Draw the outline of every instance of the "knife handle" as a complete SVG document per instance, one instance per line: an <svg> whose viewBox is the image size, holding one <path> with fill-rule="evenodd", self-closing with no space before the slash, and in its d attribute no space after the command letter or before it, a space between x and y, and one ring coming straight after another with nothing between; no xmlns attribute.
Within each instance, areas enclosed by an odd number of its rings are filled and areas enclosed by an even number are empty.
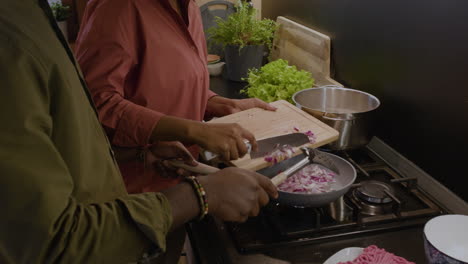
<svg viewBox="0 0 468 264"><path fill-rule="evenodd" d="M182 168L189 171L200 174L205 174L203 175L210 174L214 173L218 171L219 171L219 169L215 167L210 166L199 162L197 166L191 166L186 164L182 161L176 160L169 160L168 163L175 167Z"/></svg>
<svg viewBox="0 0 468 264"><path fill-rule="evenodd" d="M202 151L202 153L205 160L208 161L212 160L218 156L218 154L212 152L207 150ZM251 146L250 142L246 141L247 142L244 142L247 148L247 152L249 155L252 149L252 144Z"/></svg>

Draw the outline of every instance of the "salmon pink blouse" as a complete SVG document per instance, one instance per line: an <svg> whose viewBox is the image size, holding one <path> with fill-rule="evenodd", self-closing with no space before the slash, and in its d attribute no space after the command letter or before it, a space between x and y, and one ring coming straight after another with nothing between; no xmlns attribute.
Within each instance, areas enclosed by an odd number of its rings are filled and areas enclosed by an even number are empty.
<svg viewBox="0 0 468 264"><path fill-rule="evenodd" d="M216 94L209 90L209 75L207 69L207 50L199 8L194 0L180 0L182 16L175 11L167 0L90 0L87 6L76 44L76 54L97 108L100 120L107 131L113 145L125 147L137 147L146 145L154 128L162 116L169 115L187 119L201 121L204 116L208 99ZM132 183L137 178L142 178L142 168L136 164L119 164L130 192L151 191L160 189L172 184L173 180L166 184L154 180L154 173L145 172L146 182ZM139 186L132 189L132 185Z"/></svg>

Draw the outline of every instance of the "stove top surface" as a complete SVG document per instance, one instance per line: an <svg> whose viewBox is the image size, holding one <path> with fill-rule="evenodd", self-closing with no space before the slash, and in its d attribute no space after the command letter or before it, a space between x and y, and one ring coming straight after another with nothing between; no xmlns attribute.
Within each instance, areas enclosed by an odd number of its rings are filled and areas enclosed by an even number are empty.
<svg viewBox="0 0 468 264"><path fill-rule="evenodd" d="M404 177L400 175L368 149L364 148L347 152L337 152L333 153L346 159L355 166L358 174L354 185L344 196L326 206L318 208L305 208L293 207L272 203L265 207L257 217L251 218L246 222L241 224L229 223L225 224L238 251L242 253L260 252L282 246L301 245L343 237L348 237L366 233L400 229L409 227L422 226L430 218L444 211L418 188L416 178Z"/></svg>

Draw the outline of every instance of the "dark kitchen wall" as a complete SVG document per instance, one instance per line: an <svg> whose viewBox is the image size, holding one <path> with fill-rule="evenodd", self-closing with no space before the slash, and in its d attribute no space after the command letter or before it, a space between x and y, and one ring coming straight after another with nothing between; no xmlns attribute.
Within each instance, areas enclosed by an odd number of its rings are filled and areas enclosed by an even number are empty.
<svg viewBox="0 0 468 264"><path fill-rule="evenodd" d="M365 91L375 95L381 100L381 105L376 112L379 118L375 134L396 150L468 202L468 0L397 0L387 1L363 0L262 0L262 16L275 19L279 14L330 36L332 40L332 77L347 87Z"/></svg>

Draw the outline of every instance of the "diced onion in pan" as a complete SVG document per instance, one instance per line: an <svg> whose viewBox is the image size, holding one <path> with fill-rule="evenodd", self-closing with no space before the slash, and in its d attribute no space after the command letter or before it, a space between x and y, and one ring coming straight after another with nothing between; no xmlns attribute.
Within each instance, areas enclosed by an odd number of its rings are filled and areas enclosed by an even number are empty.
<svg viewBox="0 0 468 264"><path fill-rule="evenodd" d="M297 193L312 194L323 193L331 191L331 183L336 182L336 174L332 171L325 167L319 164L310 164L297 172L282 183L278 187L279 190L287 192Z"/></svg>

